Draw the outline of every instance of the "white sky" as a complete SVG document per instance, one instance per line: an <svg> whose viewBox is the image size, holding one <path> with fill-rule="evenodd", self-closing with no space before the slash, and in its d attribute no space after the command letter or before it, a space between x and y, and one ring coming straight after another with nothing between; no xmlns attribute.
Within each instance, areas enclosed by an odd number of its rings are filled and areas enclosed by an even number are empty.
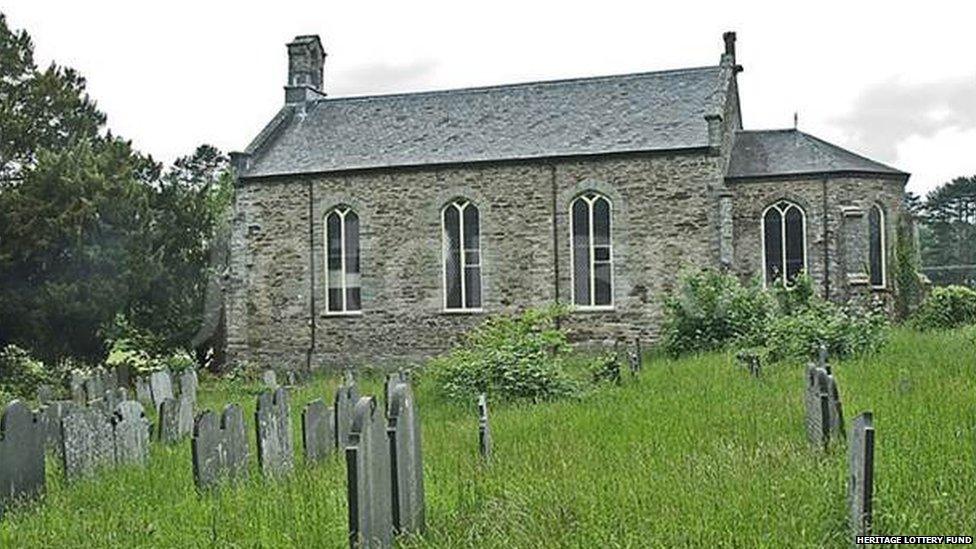
<svg viewBox="0 0 976 549"><path fill-rule="evenodd" d="M34 39L37 59L43 66L53 60L81 71L114 133L134 140L136 147L167 163L206 142L228 151L242 149L283 104L287 41L299 34L321 34L327 53L325 88L330 95L398 92L664 69L717 64L722 49L721 32L738 31L738 60L746 69L739 77L745 128L789 128L797 110L800 129L912 173L908 189L922 193L955 176L976 174L976 43L971 35L976 8L969 2L882 2L872 1L766 2L569 2L489 1L473 2L237 1L108 1L0 0L11 28L25 28Z"/></svg>

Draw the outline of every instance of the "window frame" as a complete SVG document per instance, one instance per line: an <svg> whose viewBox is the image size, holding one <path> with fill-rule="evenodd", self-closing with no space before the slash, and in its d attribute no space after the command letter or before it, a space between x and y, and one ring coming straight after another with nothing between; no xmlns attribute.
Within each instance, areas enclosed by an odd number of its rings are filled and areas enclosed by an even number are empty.
<svg viewBox="0 0 976 549"><path fill-rule="evenodd" d="M579 194L570 201L568 211L569 229L570 265L570 283L571 302L574 310L583 311L611 311L615 309L615 270L613 232L613 201L606 195L594 190L588 190ZM594 304L596 299L595 268L597 261L595 251L597 247L594 243L594 204L599 198L607 202L608 218L607 222L608 244L609 259L600 262L609 265L610 275L610 300L608 304ZM589 259L590 304L580 304L576 302L575 242L573 209L576 203L581 200L587 202L588 218L587 248ZM586 197L592 194L592 198Z"/></svg>
<svg viewBox="0 0 976 549"><path fill-rule="evenodd" d="M361 217L350 205L340 204L331 208L323 215L324 251L324 280L325 308L324 315L336 317L347 316L362 316L362 272ZM357 250L360 260L359 274L360 278L360 305L358 309L348 309L348 291L346 265L347 252L346 247L346 216L350 213L355 215L360 225L360 230L357 236ZM332 310L330 306L330 287L331 277L329 267L329 217L335 213L339 218L340 269L340 284L342 299L342 310Z"/></svg>
<svg viewBox="0 0 976 549"><path fill-rule="evenodd" d="M472 201L463 197L458 197L448 201L440 210L442 253L442 313L479 313L484 312L483 259L482 252L481 209ZM478 212L478 236L477 247L478 261L477 265L478 271L479 303L477 307L466 307L467 299L467 255L469 251L475 251L464 247L465 226L464 211L469 205ZM460 294L460 307L449 307L448 302L447 256L448 246L448 238L446 224L446 214L449 208L456 208L458 215L458 227Z"/></svg>
<svg viewBox="0 0 976 549"><path fill-rule="evenodd" d="M763 274L763 288L769 288L771 283L778 282L783 286L787 286L787 259L786 214L791 208L795 208L799 211L801 219L802 254L803 262L800 273L807 272L808 263L806 214L804 209L797 203L787 199L779 199L763 209L759 219L759 224L761 240L761 267ZM778 281L769 281L768 276L766 249L766 214L772 209L776 209L780 216L781 262L781 274ZM781 208L779 204L787 204Z"/></svg>
<svg viewBox="0 0 976 549"><path fill-rule="evenodd" d="M869 209L868 222L868 248L869 252L868 265L868 270L869 280L873 289L887 289L887 283L886 241L886 217L883 209L878 203L873 203ZM873 266L870 256L871 238L870 213L877 210L879 218L879 246L880 266L880 284L873 284Z"/></svg>

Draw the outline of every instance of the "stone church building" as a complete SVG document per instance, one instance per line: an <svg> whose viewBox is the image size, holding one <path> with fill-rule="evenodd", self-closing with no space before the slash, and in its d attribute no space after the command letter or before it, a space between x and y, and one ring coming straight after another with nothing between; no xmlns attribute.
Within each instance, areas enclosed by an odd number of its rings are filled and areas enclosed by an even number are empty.
<svg viewBox="0 0 976 549"><path fill-rule="evenodd" d="M560 302L573 308L567 324L573 339L580 342L656 336L662 319L661 297L686 269L725 269L772 286L808 272L823 296L836 300L893 291L889 269L907 174L796 130L746 130L742 127L734 33L724 34L724 50L715 66L430 92L331 98L323 82L325 53L318 36L300 36L287 45L289 70L284 106L243 152L232 155L237 178L226 311L229 359L284 367L327 364L392 363L422 359L448 350L463 333L492 315Z"/></svg>

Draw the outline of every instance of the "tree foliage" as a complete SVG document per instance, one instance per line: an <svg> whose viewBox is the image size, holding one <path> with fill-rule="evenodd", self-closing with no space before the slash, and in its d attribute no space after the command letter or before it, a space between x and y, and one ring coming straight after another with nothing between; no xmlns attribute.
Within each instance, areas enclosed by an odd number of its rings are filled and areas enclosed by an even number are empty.
<svg viewBox="0 0 976 549"><path fill-rule="evenodd" d="M943 268L941 270L931 270L933 278L941 278L943 283L951 282L976 284L976 253L976 176L958 177L928 193L923 208L924 229L921 233L922 241L922 263L926 266Z"/></svg>

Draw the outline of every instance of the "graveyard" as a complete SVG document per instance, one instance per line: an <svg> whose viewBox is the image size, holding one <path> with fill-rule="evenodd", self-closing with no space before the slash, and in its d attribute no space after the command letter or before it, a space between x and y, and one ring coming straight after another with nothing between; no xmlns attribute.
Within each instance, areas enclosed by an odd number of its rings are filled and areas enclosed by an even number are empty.
<svg viewBox="0 0 976 549"><path fill-rule="evenodd" d="M739 365L731 351L674 359L646 352L638 375L625 371L619 384L601 385L574 399L533 404L486 401L487 421L480 421L478 400L466 406L443 399L420 373L413 383L422 436L423 498L395 506L427 526L422 533L405 532L395 539L400 547L598 547L736 545L849 546L852 520L848 490L851 429L856 417L870 410L873 420L873 532L965 533L976 531L976 400L976 329L923 334L898 328L882 352L829 364L843 404L842 435L831 430L837 419L829 412L813 430L809 421L809 373L803 364L771 365L757 376ZM207 425L217 426L226 404L239 404L248 453L240 476L200 490L195 480L193 439L178 427L175 443L162 443L155 432L142 466L137 455L113 467L66 481L57 459L48 455L46 491L37 501L8 509L0 525L1 547L240 547L345 547L350 534L348 457L333 448L308 456L302 417L331 404L344 376L321 374L272 394L263 380L200 380L196 409L213 411ZM376 396L371 416L381 428L384 411L404 395L384 395L383 376L366 374L356 380L358 395ZM386 438L353 423L351 439L370 437L378 445ZM367 445L356 466L376 466ZM145 417L128 420L156 423L159 413L147 407ZM257 444L255 418L261 419L265 448ZM358 506L391 503L358 496ZM830 439L821 445L810 441L817 433ZM377 509L370 517L389 517L389 510ZM287 419L275 414L286 401Z"/></svg>

